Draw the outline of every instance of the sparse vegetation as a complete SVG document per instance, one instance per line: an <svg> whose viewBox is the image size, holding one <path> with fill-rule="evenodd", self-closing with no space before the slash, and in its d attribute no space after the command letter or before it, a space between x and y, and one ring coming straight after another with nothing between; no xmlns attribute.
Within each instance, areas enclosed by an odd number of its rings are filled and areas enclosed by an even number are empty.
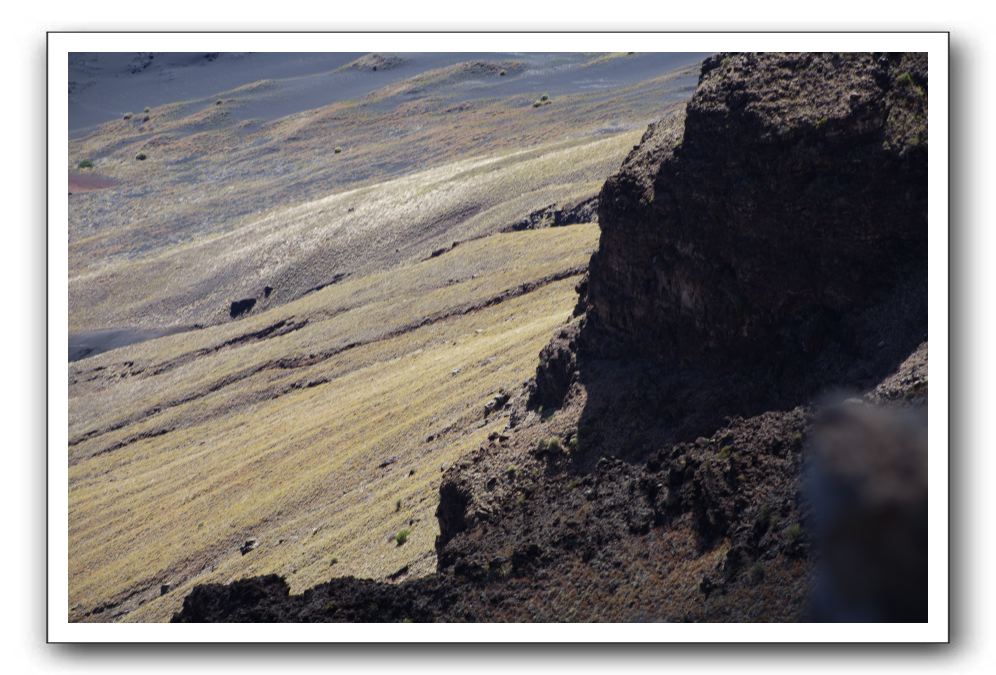
<svg viewBox="0 0 996 675"><path fill-rule="evenodd" d="M748 574L750 581L756 584L764 580L765 574L763 565L760 561L756 561L751 567Z"/></svg>
<svg viewBox="0 0 996 675"><path fill-rule="evenodd" d="M759 517L759 521L766 527L770 525L773 511L770 503L765 503L760 510Z"/></svg>
<svg viewBox="0 0 996 675"><path fill-rule="evenodd" d="M410 530L406 528L401 530L395 535L395 539L396 545L400 547L405 544L408 540L410 535Z"/></svg>
<svg viewBox="0 0 996 675"><path fill-rule="evenodd" d="M149 107L145 107L143 112L145 113L149 113L150 112L150 108Z"/></svg>
<svg viewBox="0 0 996 675"><path fill-rule="evenodd" d="M718 453L719 458L725 461L731 458L734 448L732 445L728 444L721 447Z"/></svg>
<svg viewBox="0 0 996 675"><path fill-rule="evenodd" d="M339 561L337 557L332 557L330 561L330 566L334 566L338 564Z"/></svg>
<svg viewBox="0 0 996 675"><path fill-rule="evenodd" d="M897 86L903 87L908 89L917 96L921 97L925 95L925 90L919 85L915 81L911 73L907 72L903 72L896 77L895 82Z"/></svg>
<svg viewBox="0 0 996 675"><path fill-rule="evenodd" d="M143 161L147 159L147 155L144 153L138 153L135 157L135 159L139 161Z"/></svg>
<svg viewBox="0 0 996 675"><path fill-rule="evenodd" d="M537 445L537 453L558 453L562 451L563 447L560 438L553 436L540 440Z"/></svg>
<svg viewBox="0 0 996 675"><path fill-rule="evenodd" d="M400 512L402 504L401 499L397 499L395 505L395 512Z"/></svg>
<svg viewBox="0 0 996 675"><path fill-rule="evenodd" d="M786 542L791 546L797 545L803 537L804 531L800 523L792 523L787 527L785 532Z"/></svg>
<svg viewBox="0 0 996 675"><path fill-rule="evenodd" d="M339 154L342 152L342 148L340 146L336 146L334 149L334 154Z"/></svg>
<svg viewBox="0 0 996 675"><path fill-rule="evenodd" d="M94 166L93 162L89 159L85 159L78 162L78 169L86 169L93 168Z"/></svg>

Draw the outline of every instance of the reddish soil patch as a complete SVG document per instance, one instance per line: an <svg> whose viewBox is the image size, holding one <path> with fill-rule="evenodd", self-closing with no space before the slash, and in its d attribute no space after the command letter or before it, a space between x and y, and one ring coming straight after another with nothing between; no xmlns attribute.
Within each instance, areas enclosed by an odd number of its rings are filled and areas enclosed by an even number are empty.
<svg viewBox="0 0 996 675"><path fill-rule="evenodd" d="M118 184L117 180L103 175L92 173L83 173L75 171L69 171L68 178L70 192L86 192L109 188Z"/></svg>

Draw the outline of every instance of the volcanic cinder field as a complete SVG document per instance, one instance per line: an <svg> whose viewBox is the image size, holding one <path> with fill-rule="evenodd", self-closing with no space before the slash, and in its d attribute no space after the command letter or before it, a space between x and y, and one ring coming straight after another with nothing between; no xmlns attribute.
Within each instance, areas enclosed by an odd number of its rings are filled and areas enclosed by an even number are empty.
<svg viewBox="0 0 996 675"><path fill-rule="evenodd" d="M435 570L436 509L441 471L477 448L507 421L488 406L535 374L540 351L575 308L578 284L599 237L591 200L656 118L687 100L695 85L702 55L694 54L75 54L70 58L69 267L69 617L77 621L168 621L194 585L272 573L286 577L294 593L341 575L400 582Z"/></svg>

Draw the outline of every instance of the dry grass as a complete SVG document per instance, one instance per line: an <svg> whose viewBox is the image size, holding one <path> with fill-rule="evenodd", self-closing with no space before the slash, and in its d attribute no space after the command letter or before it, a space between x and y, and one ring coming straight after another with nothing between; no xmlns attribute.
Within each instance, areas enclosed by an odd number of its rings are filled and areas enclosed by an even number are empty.
<svg viewBox="0 0 996 675"><path fill-rule="evenodd" d="M72 364L70 478L70 615L75 619L167 620L193 584L271 572L287 575L295 592L339 574L383 578L407 565L412 575L434 569L435 510L440 469L481 444L502 419L483 421L482 407L498 388L512 389L533 374L540 349L573 306L575 277L542 284L532 291L486 307L470 309L507 290L581 267L596 244L597 227L587 225L494 236L469 242L438 258L339 284L242 321L144 343ZM204 353L224 342L283 320L308 321L292 333ZM259 539L259 547L243 557L238 548L248 537ZM404 546L395 545L394 536L406 527L411 532ZM173 590L159 598L162 583L173 584ZM414 329L426 317L436 321ZM80 442L89 432L107 430Z"/></svg>

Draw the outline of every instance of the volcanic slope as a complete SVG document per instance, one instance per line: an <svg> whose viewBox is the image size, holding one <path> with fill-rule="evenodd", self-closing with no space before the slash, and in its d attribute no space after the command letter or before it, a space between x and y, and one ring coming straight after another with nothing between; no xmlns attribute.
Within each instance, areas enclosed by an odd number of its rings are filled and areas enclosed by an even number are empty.
<svg viewBox="0 0 996 675"><path fill-rule="evenodd" d="M600 238L571 319L543 349L534 379L511 397L504 429L447 471L440 488L437 574L393 584L339 577L299 594L274 575L194 588L175 621L924 621L927 617L926 421L927 417L927 63L925 54L820 54L724 54L706 59L689 105L655 122L598 195Z"/></svg>
<svg viewBox="0 0 996 675"><path fill-rule="evenodd" d="M236 323L170 336L112 351L71 364L70 439L70 616L79 620L166 620L176 609L191 585L277 571L299 590L339 575L379 578L415 576L435 570L436 498L443 469L484 442L505 420L485 418L485 406L528 378L551 331L568 317L575 298L575 286L597 241L597 228L591 224L494 235L464 244L443 255L400 269L348 280ZM402 529L410 532L403 546L394 539Z"/></svg>
<svg viewBox="0 0 996 675"><path fill-rule="evenodd" d="M277 572L297 591L341 575L396 583L435 571L436 510L442 472L506 424L505 397L536 371L539 351L576 304L576 288L598 239L593 196L638 139L649 118L687 98L696 71L665 55L574 56L532 55L519 62L501 55L394 69L392 57L369 55L305 79L317 89L348 80L364 84L349 97L318 102L306 95L287 109L288 93L305 80L252 81L200 99L169 103L152 100L148 110L77 131L70 143L70 353L69 378L69 617L77 621L167 621L193 585Z"/></svg>

